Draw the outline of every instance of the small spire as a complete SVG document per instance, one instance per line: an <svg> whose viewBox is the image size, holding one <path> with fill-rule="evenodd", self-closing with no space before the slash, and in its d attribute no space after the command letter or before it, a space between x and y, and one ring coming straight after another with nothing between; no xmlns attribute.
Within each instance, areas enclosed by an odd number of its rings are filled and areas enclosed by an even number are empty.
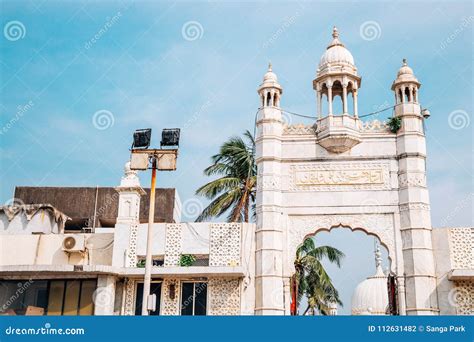
<svg viewBox="0 0 474 342"><path fill-rule="evenodd" d="M270 71L271 73L272 69L272 64L270 60L268 66L268 71Z"/></svg>
<svg viewBox="0 0 474 342"><path fill-rule="evenodd" d="M339 32L336 26L334 26L333 29L332 36L333 38L331 42L327 48L328 49L334 46L344 46L340 40L339 39Z"/></svg>
<svg viewBox="0 0 474 342"><path fill-rule="evenodd" d="M375 258L376 268L378 268L380 267L382 263L382 259L381 254L380 247L377 243L375 254Z"/></svg>
<svg viewBox="0 0 474 342"><path fill-rule="evenodd" d="M407 66L407 59L405 58L403 58L403 66Z"/></svg>

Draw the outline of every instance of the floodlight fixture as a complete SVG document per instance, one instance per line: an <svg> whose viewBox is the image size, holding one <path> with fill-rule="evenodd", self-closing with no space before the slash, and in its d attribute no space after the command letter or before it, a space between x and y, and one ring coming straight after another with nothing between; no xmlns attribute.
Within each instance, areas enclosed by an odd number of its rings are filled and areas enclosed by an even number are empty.
<svg viewBox="0 0 474 342"><path fill-rule="evenodd" d="M162 133L161 146L179 146L180 133L180 129L178 128L174 128L170 129L163 129Z"/></svg>
<svg viewBox="0 0 474 342"><path fill-rule="evenodd" d="M150 146L151 138L151 128L147 128L149 129L139 129L134 132L133 137L133 142L132 149L145 149L149 147Z"/></svg>

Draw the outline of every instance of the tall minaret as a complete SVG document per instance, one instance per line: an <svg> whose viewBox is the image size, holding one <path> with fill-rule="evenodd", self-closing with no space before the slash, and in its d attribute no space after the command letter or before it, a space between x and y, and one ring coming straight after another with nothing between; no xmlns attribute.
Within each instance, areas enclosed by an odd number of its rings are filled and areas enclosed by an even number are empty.
<svg viewBox="0 0 474 342"><path fill-rule="evenodd" d="M394 115L401 119L401 127L397 133L397 146L400 224L405 275L399 278L400 289L402 293L404 284L406 288L406 308L400 308L406 310L406 315L434 315L439 314L436 293L436 281L434 260L432 244L429 194L426 182L426 145L423 124L423 118L418 98L419 82L405 60L403 60L403 66L399 69L396 80L393 82L392 89L395 93L396 104Z"/></svg>
<svg viewBox="0 0 474 342"><path fill-rule="evenodd" d="M258 172L257 179L256 209L257 213L256 238L256 291L255 314L264 315L283 315L286 309L289 313L289 282L284 284L283 275L283 231L281 215L281 139L283 127L282 113L279 107L282 89L270 64L261 84L257 91L260 96L260 107L257 117L256 160Z"/></svg>

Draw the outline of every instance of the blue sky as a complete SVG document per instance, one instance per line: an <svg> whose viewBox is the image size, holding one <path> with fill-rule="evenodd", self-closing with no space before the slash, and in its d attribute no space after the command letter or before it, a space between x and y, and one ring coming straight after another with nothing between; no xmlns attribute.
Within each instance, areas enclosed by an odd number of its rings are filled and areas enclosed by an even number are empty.
<svg viewBox="0 0 474 342"><path fill-rule="evenodd" d="M137 128L152 127L157 145L162 127L182 127L182 134L178 170L173 173L159 173L158 184L163 187L177 187L185 207L184 219L191 220L196 216L193 193L205 180L201 173L223 140L252 128L258 103L257 89L270 59L283 87L282 108L313 116L316 110L312 83L320 57L330 40L333 24L338 26L342 40L352 53L362 79L362 86L359 92L359 113L364 114L393 104L393 94L389 88L404 57L422 83L419 98L423 106L429 108L432 115L426 123L428 156L427 165L434 226L467 226L473 224L473 160L472 75L473 11L471 2L269 2L115 2L3 1L1 5L0 90L0 142L1 204L11 199L15 185L58 186L116 186L121 178L123 165L128 158L132 132ZM358 256L373 260L373 241L365 235ZM332 231L327 241L349 248L340 237L331 239ZM373 270L362 270L353 276L360 281ZM148 186L148 174L141 175L142 185ZM384 119L390 114L388 110L377 118ZM367 26L375 28L375 32L362 30ZM344 290L344 297L350 297L351 290ZM15 24L21 35L15 35Z"/></svg>

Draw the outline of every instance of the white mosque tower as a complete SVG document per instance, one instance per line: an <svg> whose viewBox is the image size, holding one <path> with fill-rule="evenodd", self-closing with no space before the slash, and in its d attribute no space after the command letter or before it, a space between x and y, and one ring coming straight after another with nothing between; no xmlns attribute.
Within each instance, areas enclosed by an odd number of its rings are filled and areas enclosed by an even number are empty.
<svg viewBox="0 0 474 342"><path fill-rule="evenodd" d="M315 79L313 81L313 88L316 92L317 108L318 143L328 151L334 153L342 153L347 151L361 142L360 132L360 128L362 124L358 114L358 92L361 82L361 78L358 74L357 69L355 65L353 56L340 40L338 29L334 26L332 36L333 38L320 60ZM334 102L340 98L342 102L342 112L335 113ZM327 102L327 110L323 110L323 102L325 98ZM350 96L352 99L352 109L350 113L349 106Z"/></svg>
<svg viewBox="0 0 474 342"><path fill-rule="evenodd" d="M348 95L351 94L353 99L353 111L352 115L356 118L358 117L357 100L357 91L360 85L361 79L357 72L352 54L350 52L339 39L339 34L338 29L334 26L332 35L333 39L322 56L320 60L316 78L313 82L313 87L316 92L318 105L317 106L318 119L325 115L332 116L335 114L341 114L348 115ZM341 96L343 107L343 113L333 113L333 102L336 96ZM324 94L328 102L328 109L327 113L322 113L322 100Z"/></svg>
<svg viewBox="0 0 474 342"><path fill-rule="evenodd" d="M375 252L375 257L376 271L374 275L366 279L357 286L352 297L352 305L351 309L353 315L386 315L387 313L389 303L387 285L387 277L384 273L382 267L382 262L380 248L378 245Z"/></svg>
<svg viewBox="0 0 474 342"><path fill-rule="evenodd" d="M258 89L258 93L261 99L261 107L280 107L280 100L282 92L282 88L278 81L276 74L273 72L271 63L269 63L268 69L263 78L263 82Z"/></svg>

